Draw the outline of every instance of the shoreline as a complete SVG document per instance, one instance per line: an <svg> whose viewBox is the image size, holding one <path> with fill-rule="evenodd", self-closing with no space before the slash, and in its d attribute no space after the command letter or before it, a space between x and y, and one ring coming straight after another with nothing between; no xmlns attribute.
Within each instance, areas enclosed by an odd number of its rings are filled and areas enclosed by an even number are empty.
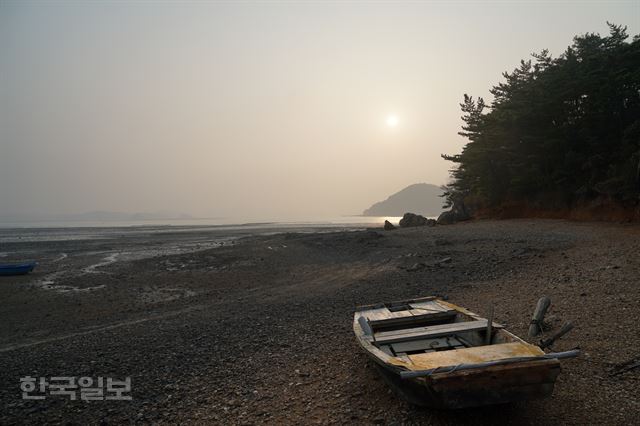
<svg viewBox="0 0 640 426"><path fill-rule="evenodd" d="M139 220L126 220L122 221L116 220L103 221L97 220L45 220L23 221L0 221L0 230L11 230L46 229L50 230L69 229L94 229L127 228L227 228L260 227L268 226L273 227L338 226L362 226L382 224L385 219L392 219L399 220L401 216L342 215L342 216L306 219L274 220L263 221L241 220L223 220L216 218L167 219Z"/></svg>
<svg viewBox="0 0 640 426"><path fill-rule="evenodd" d="M399 229L387 232L377 229L240 236L233 244L142 258L126 258L94 268L94 273L78 275L70 273L88 262L99 264L109 250L128 251L211 240L213 233L135 235L120 239L32 242L52 256L35 275L0 280L0 296L6 302L0 311L0 398L2 423L60 421L121 423L133 420L153 423L202 422L217 424L275 423L384 424L397 421L439 424L462 423L495 424L495 407L449 412L420 409L408 405L391 394L357 345L350 326L355 305L437 294L482 315L493 304L496 320L523 339L538 297L548 295L553 305L547 319L556 331L568 319L577 325L554 349L582 348L583 356L565 362L552 398L499 408L506 422L525 424L633 423L639 401L636 389L640 382L639 369L611 377L611 368L637 356L640 337L628 333L619 340L620 330L634 330L640 304L638 242L640 226L522 219L497 221L481 220L446 226ZM54 395L41 402L20 399L19 378L25 376L131 376L133 401L71 401ZM48 273L58 273L59 285L96 290L59 292L40 289L31 282ZM61 249L68 255L58 260Z"/></svg>

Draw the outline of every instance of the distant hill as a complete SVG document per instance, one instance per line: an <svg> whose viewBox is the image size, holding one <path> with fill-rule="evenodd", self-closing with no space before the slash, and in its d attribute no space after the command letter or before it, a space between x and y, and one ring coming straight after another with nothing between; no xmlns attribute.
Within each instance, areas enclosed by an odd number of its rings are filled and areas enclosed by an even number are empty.
<svg viewBox="0 0 640 426"><path fill-rule="evenodd" d="M439 186L425 183L420 183L411 185L390 196L385 200L374 204L363 212L363 216L401 216L407 212L419 214L426 216L437 216L444 210L442 207L445 201L440 195L444 192Z"/></svg>

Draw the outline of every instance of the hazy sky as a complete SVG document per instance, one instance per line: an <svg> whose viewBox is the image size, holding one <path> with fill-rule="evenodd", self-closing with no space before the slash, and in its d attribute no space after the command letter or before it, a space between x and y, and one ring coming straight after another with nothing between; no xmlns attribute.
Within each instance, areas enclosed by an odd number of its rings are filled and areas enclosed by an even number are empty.
<svg viewBox="0 0 640 426"><path fill-rule="evenodd" d="M629 26L630 35L640 33L640 2L372 2L275 3L45 2L0 2L0 215L70 213L95 210L138 211L172 210L199 216L230 216L259 219L313 218L357 213L412 182L446 183L450 164L440 159L440 153L458 153L465 141L456 134L461 124L459 106L463 93L488 97L488 89L531 52L546 48L559 55L578 33L607 31L605 20ZM396 128L386 125L390 114L399 119Z"/></svg>

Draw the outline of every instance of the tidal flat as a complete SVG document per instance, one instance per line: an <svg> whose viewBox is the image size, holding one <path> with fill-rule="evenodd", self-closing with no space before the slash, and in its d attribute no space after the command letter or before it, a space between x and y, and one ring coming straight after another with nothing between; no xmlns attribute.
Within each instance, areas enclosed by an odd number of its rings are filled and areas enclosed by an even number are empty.
<svg viewBox="0 0 640 426"><path fill-rule="evenodd" d="M637 318L640 313L640 228L636 225L524 220L470 221L448 226L387 230L368 228L287 228L230 230L189 228L127 230L113 229L79 237L2 233L0 261L31 257L41 262L32 275L0 278L0 424L63 422L95 424L147 423L272 424L493 424L498 420L511 424L634 424L640 404L640 368L623 370L640 355ZM564 361L552 399L458 411L439 411L413 407L396 398L358 347L352 331L353 309L358 305L437 294L484 316L493 305L497 322L524 338L538 297L549 296L553 303L547 319L551 334L571 319L576 328L553 346L556 351L581 348L581 357ZM43 400L22 400L19 378L30 375L36 377L131 377L131 401L83 401L52 395Z"/></svg>

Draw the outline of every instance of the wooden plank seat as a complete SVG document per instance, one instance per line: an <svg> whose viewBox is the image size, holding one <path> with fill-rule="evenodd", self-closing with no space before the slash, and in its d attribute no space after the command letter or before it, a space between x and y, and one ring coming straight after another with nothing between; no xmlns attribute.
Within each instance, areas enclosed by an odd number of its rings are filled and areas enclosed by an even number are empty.
<svg viewBox="0 0 640 426"><path fill-rule="evenodd" d="M433 338L466 332L481 331L486 329L488 321L485 318L480 320L469 321L421 327L399 330L374 333L375 341L377 345L389 344L414 340L421 339ZM493 329L502 328L499 324L493 323Z"/></svg>
<svg viewBox="0 0 640 426"><path fill-rule="evenodd" d="M380 306L362 313L367 319L369 324L373 329L406 325L413 323L420 323L423 325L428 325L424 322L438 322L453 321L457 314L456 310L445 307L434 301L425 301L413 302L401 303Z"/></svg>
<svg viewBox="0 0 640 426"><path fill-rule="evenodd" d="M411 309L413 310L397 312L390 312L389 315L374 317L375 319L369 317L369 325L374 328L382 326L387 327L406 325L422 321L433 321L435 322L452 320L456 317L457 312L453 310L434 313L426 313L423 311Z"/></svg>

